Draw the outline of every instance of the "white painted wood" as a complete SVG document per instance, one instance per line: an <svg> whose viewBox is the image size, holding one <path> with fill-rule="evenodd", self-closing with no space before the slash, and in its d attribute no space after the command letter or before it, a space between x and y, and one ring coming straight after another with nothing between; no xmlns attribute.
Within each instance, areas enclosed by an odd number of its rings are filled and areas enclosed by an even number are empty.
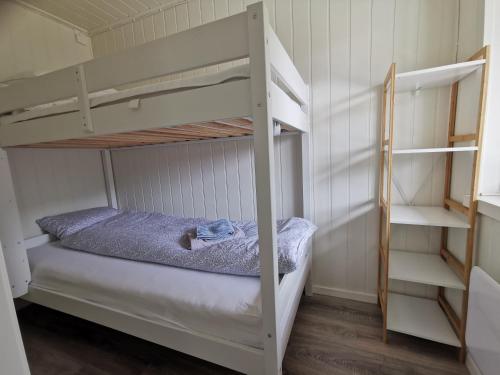
<svg viewBox="0 0 500 375"><path fill-rule="evenodd" d="M101 153L101 158L102 160L104 177L106 189L106 194L108 202L109 207L118 208L117 198L116 193L115 184L115 180L112 161L111 156L111 152L108 150L102 150Z"/></svg>
<svg viewBox="0 0 500 375"><path fill-rule="evenodd" d="M459 30L457 57L458 61L465 61L470 56L483 46L485 20L486 2L483 0L460 0L460 15L458 24ZM494 13L489 14L494 18Z"/></svg>
<svg viewBox="0 0 500 375"><path fill-rule="evenodd" d="M256 220L256 215L253 159L255 155L251 136L210 141L189 142L189 144L172 144L125 149L111 150L119 209L143 210L142 202L156 211L171 215L181 215L190 207L194 207L194 216L214 219L224 217L234 220ZM285 218L302 215L302 200L300 168L300 135L283 135L274 138L275 154L282 157L277 159L275 179L282 181L282 190L276 185L277 218ZM184 168L186 185L180 186L178 156L181 153L190 166ZM147 181L151 189L135 189L140 183L140 179Z"/></svg>
<svg viewBox="0 0 500 375"><path fill-rule="evenodd" d="M307 105L309 102L309 88L305 83L285 50L278 37L273 30L269 30L267 43L269 44L270 57L270 61L280 81L284 83L294 96L300 100L302 105Z"/></svg>
<svg viewBox="0 0 500 375"><path fill-rule="evenodd" d="M389 275L390 279L412 282L465 290L464 284L440 256L436 254L429 254L396 250L390 250Z"/></svg>
<svg viewBox="0 0 500 375"><path fill-rule="evenodd" d="M500 221L500 194L493 195L479 195L477 200L477 204L478 212L484 215L494 219L497 221ZM466 194L463 198L462 203L465 207L470 207L470 194Z"/></svg>
<svg viewBox="0 0 500 375"><path fill-rule="evenodd" d="M4 125L0 126L0 146L12 146L51 141L87 137L91 135L101 135L114 133L174 126L189 123L240 117L246 117L250 115L249 84L248 80L241 80L185 91L155 96L142 99L140 109L133 110L128 107L128 103L119 103L90 109L95 132L90 134L81 128L80 114L76 112L68 113L52 117L46 117L13 124ZM191 110L197 108L196 112Z"/></svg>
<svg viewBox="0 0 500 375"><path fill-rule="evenodd" d="M205 25L173 35L168 38L162 38L136 47L132 49L122 50L116 53L98 59L94 59L83 64L85 72L88 90L92 92L143 80L198 68L227 61L239 59L248 56L248 37L245 25L246 15L242 13ZM73 82L74 68L70 67L41 76L17 82L6 88L0 88L0 113L70 97L76 94ZM54 90L47 91L45 87L52 87ZM175 50L175 54L169 52Z"/></svg>
<svg viewBox="0 0 500 375"><path fill-rule="evenodd" d="M27 293L28 288L28 284L31 280L31 275L28 262L19 212L7 153L2 148L0 150L0 238L3 248L3 254L8 272L10 282L11 292L14 297L18 297Z"/></svg>
<svg viewBox="0 0 500 375"><path fill-rule="evenodd" d="M467 355L466 359L465 364L468 370L471 375L483 375L480 370L478 365L477 365L475 361L471 355L469 351L467 351Z"/></svg>
<svg viewBox="0 0 500 375"><path fill-rule="evenodd" d="M500 326L498 318L500 311L500 284L479 267L473 267L471 274L470 289L470 294L468 308L468 322L466 335L466 339L469 353L472 357L480 370L479 372L485 375L492 375L498 372L500 364Z"/></svg>
<svg viewBox="0 0 500 375"><path fill-rule="evenodd" d="M480 215L479 220L478 237L476 251L476 265L480 267L498 282L500 282L500 221L485 215Z"/></svg>
<svg viewBox="0 0 500 375"><path fill-rule="evenodd" d="M393 205L391 208L391 223L394 224L420 225L429 226L451 227L458 228L469 228L469 225L465 217L443 208L444 207L432 206L413 206Z"/></svg>
<svg viewBox="0 0 500 375"><path fill-rule="evenodd" d="M280 0L266 3L275 9L276 32L307 83L314 75L313 98L317 111L311 124L318 136L312 135L314 169L312 175L315 203L312 210L313 221L321 227L315 238L315 284L347 290L373 292L375 285L373 276L376 272L376 249L373 245L373 235L366 231L367 242L346 242L347 224L358 215L366 215L367 228L376 227L378 217L371 212L365 214L357 210L358 204L349 205L349 194L354 200L361 191L350 187L356 182L349 178L351 169L358 175L374 175L376 163L357 163L366 157L371 159L377 139L377 132L372 132L367 152L351 149L345 135L350 133L356 135L359 129L356 117L349 123L349 111L364 111L357 104L370 100L368 96L358 95L350 88L357 85L357 74L350 74L352 61L359 55L350 55L351 34L359 30L359 13L350 11L351 3L345 0L325 1L294 0L289 2ZM396 61L402 70L412 70L455 62L455 49L458 7L456 1L444 1L434 5L432 1L413 0L403 1L386 0L370 2L372 23L366 35L371 37L370 58L371 90L375 90L376 100L372 100L371 111L379 110L376 101L380 97L376 87L382 82L388 62ZM408 147L420 147L424 144L441 145L440 123L447 107L448 93L438 93L434 102L437 111L431 110L425 119L418 118L419 109L414 116L411 97L404 109L413 121L408 124ZM216 7L211 0L205 1L201 6L198 0L187 2L186 12L176 11L178 31L224 16L224 5ZM422 204L439 204L441 197L438 167L427 185L419 194L418 201ZM431 249L436 247L435 234L432 230L414 231L406 228L400 239L409 247L416 243L427 243ZM154 39L154 18L139 19L134 25L134 44ZM429 162L413 160L405 164L410 166L403 180L413 187L425 172L421 164ZM96 56L116 51L117 47L114 38L105 33L97 44ZM229 1L229 13L244 10L239 2ZM348 262L348 256L354 248L360 250L364 256ZM430 142L418 143L429 128ZM469 21L466 11L461 13L461 25ZM427 117L431 119L423 128L419 126ZM461 38L468 36L468 32L460 32ZM329 114L319 108L331 108ZM124 48L130 43L121 43L120 48ZM419 97L427 97L427 93L421 92ZM413 134L416 144L411 144ZM211 203L206 209L213 209ZM432 101L426 98L425 103ZM205 186L207 192L211 189Z"/></svg>
<svg viewBox="0 0 500 375"><path fill-rule="evenodd" d="M75 42L75 29L27 8L14 2L6 1L0 1L0 13L2 17L0 24L0 53L3 57L0 61L0 82L16 78L27 77L52 71L93 58L90 37L82 35L85 41L85 45Z"/></svg>
<svg viewBox="0 0 500 375"><path fill-rule="evenodd" d="M496 221L500 221L500 195L493 196L481 195L478 200L478 211L482 214L490 217L496 220Z"/></svg>
<svg viewBox="0 0 500 375"><path fill-rule="evenodd" d="M422 298L407 296L401 294L389 293L388 296L387 328L392 331L404 333L442 343L458 347L460 347L460 343L450 324L436 301Z"/></svg>
<svg viewBox="0 0 500 375"><path fill-rule="evenodd" d="M275 84L271 81L270 90L272 98L272 106L271 110L273 119L283 124L289 125L299 131L305 132L309 131L307 116L295 101L294 101L282 90Z"/></svg>
<svg viewBox="0 0 500 375"><path fill-rule="evenodd" d="M431 148L423 148L401 149L394 149L393 147L392 153L396 155L399 154L424 154L435 153L458 152L464 152L477 151L479 147L475 146L464 146L462 147L449 147L437 148L439 147ZM387 147L384 148L387 150Z"/></svg>
<svg viewBox="0 0 500 375"><path fill-rule="evenodd" d="M309 240L303 265L298 270L286 275L286 278L283 278L279 285L278 306L279 313L278 315L280 318L278 322L278 337L279 335L278 346L279 360L283 361L290 336L303 291L306 286L307 280L310 272L312 252L310 245L311 240Z"/></svg>
<svg viewBox="0 0 500 375"><path fill-rule="evenodd" d="M277 249L276 216L274 174L274 149L272 111L271 80L271 69L269 47L267 42L270 28L267 10L261 2L247 7L248 46L250 59L252 116L254 127L256 205L258 220L259 250L260 269L264 351L264 373L268 375L276 375L281 373L281 361L279 357L278 330L280 318L278 314L277 298L279 281L278 280Z"/></svg>
<svg viewBox="0 0 500 375"><path fill-rule="evenodd" d="M8 154L22 226L23 233L22 237L26 239L42 234L34 220L50 215L82 209L108 205L106 194L101 157L99 151L93 150L53 150L16 148L8 150Z"/></svg>
<svg viewBox="0 0 500 375"><path fill-rule="evenodd" d="M310 51L310 70L311 102L310 108L312 129L311 136L311 145L313 196L313 221L318 227L313 243L314 250L313 263L313 284L330 285L332 277L336 270L332 270L334 262L330 263L328 254L334 247L329 240L331 228L333 222L331 204L332 162L330 152L330 133L335 128L329 124L333 119L327 109L331 105L330 78L330 66L328 12L328 1L310 1L309 6L309 16L301 18L301 22L307 22L310 41L307 47ZM343 145L337 149L339 154L348 149L348 140L340 135ZM339 11L339 26L347 23L348 15ZM346 77L339 84L339 88L345 88L344 83L350 78ZM339 61L343 61L345 57L344 53L338 52ZM348 268L346 256L342 261L343 267ZM347 42L348 38L342 37L339 46ZM343 196L345 205L348 206L348 196ZM344 165L340 161L338 169L342 169ZM347 153L340 158L345 162ZM345 216L349 213L338 210ZM344 248L339 247L338 251L343 252ZM339 182L344 182L344 179L339 177ZM348 174L348 167L343 171ZM345 21L340 21L341 17ZM344 96L347 91L343 91Z"/></svg>
<svg viewBox="0 0 500 375"><path fill-rule="evenodd" d="M476 61L465 62L414 71L396 74L396 92L404 92L443 86L448 86L466 77L484 65L485 60L474 60Z"/></svg>
<svg viewBox="0 0 500 375"><path fill-rule="evenodd" d="M301 145L301 185L302 189L301 204L302 208L301 216L306 219L311 220L312 193L311 167L310 135L307 133L303 133L300 135ZM308 297L313 295L312 255L312 253L308 260L310 264L306 282L305 293ZM310 245L312 249L312 239Z"/></svg>
<svg viewBox="0 0 500 375"><path fill-rule="evenodd" d="M500 168L497 167L500 163L500 149L496 140L500 138L500 128L498 124L500 120L500 109L498 105L500 98L500 28L498 25L498 20L500 16L500 4L494 0L473 1L473 3L478 3L478 7L484 6L484 19L480 11L479 17L473 19L484 29L479 31L479 35L484 34L480 45L490 45L490 71L488 79L487 101L485 111L485 119L482 152L480 168L484 172L480 174L479 187L479 192L487 194L500 192Z"/></svg>
<svg viewBox="0 0 500 375"><path fill-rule="evenodd" d="M274 30L306 83L311 85L311 176L313 203L311 207L311 219L320 227L314 238L314 285L361 294L374 295L376 287L378 243L377 239L378 213L374 208L374 198L378 184L376 155L380 104L380 89L389 63L396 61L400 72L456 63L458 32L458 0L361 0L356 3L346 0L266 0ZM446 128L448 116L449 89L445 88L424 90L417 95L402 93L398 95L401 111L395 121L404 129L404 143L394 147L407 148L437 147L446 143ZM178 27L193 27L225 16L225 2L188 0L185 12L176 11ZM433 161L425 155L407 155L395 161L401 165L396 173L408 191L412 191L426 176ZM402 248L439 251L439 228L413 228L400 226L397 235ZM441 205L444 163L439 163L416 199L419 204ZM461 27L476 21L471 10L477 0L461 0L460 40L472 34ZM229 0L229 15L242 11L251 1ZM117 51L114 44L104 45L102 36L97 43L102 54ZM349 224L361 216L363 224L354 224L350 242L347 237ZM149 40L155 37L147 31L153 27L154 20L148 20L145 25ZM351 147L349 135L360 138L359 147ZM424 295L434 296L436 291L431 287L424 287ZM474 46L462 54L464 59L478 48ZM212 185L204 184L206 195L212 191ZM279 192L277 194L277 213L281 213ZM206 208L208 213L215 209L211 201ZM141 27L140 38L136 38L135 45L143 42ZM287 187L277 182L277 192ZM363 75L363 83L359 81L359 70ZM416 285L407 285L409 293ZM195 71L182 74L199 74ZM369 110L369 116L362 115Z"/></svg>
<svg viewBox="0 0 500 375"><path fill-rule="evenodd" d="M0 361L2 364L2 371L6 374L30 375L29 368L20 332L16 313L13 301L7 269L4 259L1 242L0 244L0 332L2 332L2 339L0 343Z"/></svg>
<svg viewBox="0 0 500 375"><path fill-rule="evenodd" d="M81 126L83 130L87 132L92 133L94 130L90 107L90 103L88 93L87 83L85 71L84 67L81 64L75 67L74 74L75 74L74 78L76 82L78 103L80 110L80 116Z"/></svg>
<svg viewBox="0 0 500 375"><path fill-rule="evenodd" d="M111 309L98 304L73 298L69 296L36 287L32 285L28 294L22 298L30 302L35 303L73 315L164 346L239 371L250 374L261 374L263 370L263 350L234 343L229 341L169 325L160 325L143 318Z"/></svg>
<svg viewBox="0 0 500 375"><path fill-rule="evenodd" d="M28 249L46 244L50 242L54 241L54 239L51 235L47 234L43 234L37 236L31 237L24 240L24 244L26 248L27 249Z"/></svg>

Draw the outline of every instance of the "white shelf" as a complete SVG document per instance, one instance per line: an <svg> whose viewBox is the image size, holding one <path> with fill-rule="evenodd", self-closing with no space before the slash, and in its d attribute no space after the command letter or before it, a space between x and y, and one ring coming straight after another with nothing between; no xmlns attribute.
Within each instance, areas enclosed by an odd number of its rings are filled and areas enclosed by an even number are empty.
<svg viewBox="0 0 500 375"><path fill-rule="evenodd" d="M396 74L396 79L395 92L402 92L412 91L416 90L435 87L446 86L450 85L464 78L482 66L485 62L485 60L475 60L461 63L408 72Z"/></svg>
<svg viewBox="0 0 500 375"><path fill-rule="evenodd" d="M479 150L477 146L465 146L463 147L455 147L433 148L425 148L403 149L393 149L392 154L413 154L436 153L459 152L470 152ZM384 150L388 150L388 146L385 146Z"/></svg>
<svg viewBox="0 0 500 375"><path fill-rule="evenodd" d="M406 281L457 289L465 290L465 286L459 278L439 255L396 250L391 250L389 261L389 279Z"/></svg>
<svg viewBox="0 0 500 375"><path fill-rule="evenodd" d="M457 347L460 347L460 342L454 332L444 313L436 301L422 298L408 296L392 293L388 293L387 324L387 329L393 331L411 335Z"/></svg>
<svg viewBox="0 0 500 375"><path fill-rule="evenodd" d="M416 206L396 205L392 205L390 215L390 223L395 224L421 225L428 226L450 227L461 228L470 228L470 226L466 220L465 217L448 210L442 207L432 206Z"/></svg>

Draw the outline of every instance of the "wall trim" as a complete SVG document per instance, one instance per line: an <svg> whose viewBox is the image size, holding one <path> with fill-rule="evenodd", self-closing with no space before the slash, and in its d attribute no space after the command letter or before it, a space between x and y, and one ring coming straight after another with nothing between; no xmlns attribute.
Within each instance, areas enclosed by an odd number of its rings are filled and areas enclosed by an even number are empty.
<svg viewBox="0 0 500 375"><path fill-rule="evenodd" d="M316 294L329 296L348 299L375 304L377 303L377 295L374 293L368 293L359 291L355 291L318 285L313 285L313 293Z"/></svg>
<svg viewBox="0 0 500 375"><path fill-rule="evenodd" d="M479 367L473 358L469 351L467 351L466 362L465 364L467 368L469 371L470 375L482 375L482 373Z"/></svg>

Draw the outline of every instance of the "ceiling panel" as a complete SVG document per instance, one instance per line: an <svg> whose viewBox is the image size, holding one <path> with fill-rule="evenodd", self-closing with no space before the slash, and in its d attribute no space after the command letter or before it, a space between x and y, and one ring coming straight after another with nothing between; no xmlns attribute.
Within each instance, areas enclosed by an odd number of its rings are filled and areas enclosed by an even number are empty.
<svg viewBox="0 0 500 375"><path fill-rule="evenodd" d="M92 31L104 28L129 18L142 16L146 13L150 13L162 7L183 2L182 0L16 0L17 2L33 7L69 22L92 33Z"/></svg>

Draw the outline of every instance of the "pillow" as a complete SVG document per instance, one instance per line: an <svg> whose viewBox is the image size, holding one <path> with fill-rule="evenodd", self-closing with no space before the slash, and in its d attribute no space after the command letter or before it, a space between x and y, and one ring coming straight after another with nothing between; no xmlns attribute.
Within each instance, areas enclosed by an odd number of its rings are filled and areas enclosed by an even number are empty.
<svg viewBox="0 0 500 375"><path fill-rule="evenodd" d="M60 239L75 233L92 225L116 215L120 212L115 209L107 207L96 207L57 215L53 216L49 216L36 220L36 222L42 230L51 234Z"/></svg>

